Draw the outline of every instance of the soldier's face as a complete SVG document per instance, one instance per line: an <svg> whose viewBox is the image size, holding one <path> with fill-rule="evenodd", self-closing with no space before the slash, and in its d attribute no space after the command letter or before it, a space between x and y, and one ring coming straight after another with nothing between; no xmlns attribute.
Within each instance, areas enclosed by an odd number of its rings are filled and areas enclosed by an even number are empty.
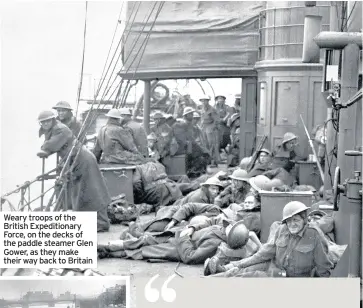
<svg viewBox="0 0 363 308"><path fill-rule="evenodd" d="M69 110L60 108L58 109L57 110L58 116L60 120L64 120L67 117L68 111Z"/></svg>
<svg viewBox="0 0 363 308"><path fill-rule="evenodd" d="M246 197L246 198L244 202L244 209L246 209L250 210L256 207L256 200L254 196L250 196Z"/></svg>
<svg viewBox="0 0 363 308"><path fill-rule="evenodd" d="M193 120L193 113L189 113L184 116L186 120L190 122L191 121Z"/></svg>
<svg viewBox="0 0 363 308"><path fill-rule="evenodd" d="M48 119L50 120L41 121L40 124L43 130L47 131L51 129L53 123L53 119Z"/></svg>
<svg viewBox="0 0 363 308"><path fill-rule="evenodd" d="M270 155L266 154L268 153L262 152L261 152L259 156L259 160L261 164L263 164L268 163L271 159Z"/></svg>
<svg viewBox="0 0 363 308"><path fill-rule="evenodd" d="M217 98L217 103L224 104L225 103L225 99L220 97Z"/></svg>
<svg viewBox="0 0 363 308"><path fill-rule="evenodd" d="M219 193L219 186L214 185L210 185L208 188L208 191L211 197L213 198L217 197L217 196Z"/></svg>
<svg viewBox="0 0 363 308"><path fill-rule="evenodd" d="M286 223L289 230L292 235L297 234L303 229L305 224L304 220L301 216L297 214L286 220Z"/></svg>
<svg viewBox="0 0 363 308"><path fill-rule="evenodd" d="M201 100L202 103L204 107L210 106L209 105L209 100Z"/></svg>
<svg viewBox="0 0 363 308"><path fill-rule="evenodd" d="M233 179L232 180L232 189L237 190L239 190L243 188L244 186L244 181Z"/></svg>
<svg viewBox="0 0 363 308"><path fill-rule="evenodd" d="M297 145L297 141L296 140L292 140L290 141L286 143L285 142L285 146L286 150L290 151L294 149Z"/></svg>

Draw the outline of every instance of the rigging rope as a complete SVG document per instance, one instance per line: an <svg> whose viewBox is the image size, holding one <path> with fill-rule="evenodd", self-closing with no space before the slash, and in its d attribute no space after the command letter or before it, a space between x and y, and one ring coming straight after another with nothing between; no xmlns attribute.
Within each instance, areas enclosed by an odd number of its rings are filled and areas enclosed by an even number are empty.
<svg viewBox="0 0 363 308"><path fill-rule="evenodd" d="M85 20L84 25L83 44L82 60L81 69L80 79L77 96L77 104L75 117L77 118L79 106L81 92L83 79L83 73L84 65L85 53L86 39L87 21L87 15L88 3L86 0L85 7Z"/></svg>
<svg viewBox="0 0 363 308"><path fill-rule="evenodd" d="M72 148L67 157L66 163L65 164L60 174L59 178L61 179L65 174L65 170L70 160L70 158L73 154L73 152L76 146L77 142L75 142L75 143L72 147ZM73 161L73 162L67 172L68 173L72 172L74 168L81 150L83 146L80 146L76 155ZM82 125L81 130L78 137L82 134L86 125L85 125L88 118L91 112L95 99L94 101L91 108L87 114L87 116L84 124ZM61 190L60 195L56 202L55 206L55 210L59 206L61 198L60 198L63 193L65 189L65 185L63 185ZM155 18L154 25L158 15L158 13ZM159 8L159 13L160 13L162 5ZM101 104L102 100L101 98L99 105L98 106ZM149 18L151 16L152 12L149 14ZM84 139L86 135L84 135L82 139ZM151 32L152 28L148 31ZM82 141L80 139L81 143L82 145Z"/></svg>

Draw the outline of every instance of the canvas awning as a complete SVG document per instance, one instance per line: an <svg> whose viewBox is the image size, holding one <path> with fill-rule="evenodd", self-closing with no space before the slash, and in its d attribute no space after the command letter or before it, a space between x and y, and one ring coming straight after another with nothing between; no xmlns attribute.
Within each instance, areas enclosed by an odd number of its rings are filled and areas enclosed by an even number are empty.
<svg viewBox="0 0 363 308"><path fill-rule="evenodd" d="M160 2L128 2L126 32L124 40L123 65L120 75L127 79L166 79L216 77L236 77L257 75L253 69L258 56L259 35L258 31L259 13L265 6L264 1L256 2L186 1L184 2L165 2L155 22L155 18Z"/></svg>

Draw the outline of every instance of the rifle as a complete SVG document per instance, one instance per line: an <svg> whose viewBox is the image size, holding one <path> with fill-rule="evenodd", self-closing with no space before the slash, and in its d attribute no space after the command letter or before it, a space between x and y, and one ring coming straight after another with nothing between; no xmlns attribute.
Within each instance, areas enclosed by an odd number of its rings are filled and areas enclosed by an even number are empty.
<svg viewBox="0 0 363 308"><path fill-rule="evenodd" d="M305 132L308 138L309 144L313 152L313 154L315 158L320 174L322 181L323 185L324 183L324 173L321 166L313 144L312 139L311 139L308 131L306 127L302 117L300 113L300 117L305 130Z"/></svg>
<svg viewBox="0 0 363 308"><path fill-rule="evenodd" d="M254 166L256 162L257 158L258 160L259 153L263 147L264 144L267 138L267 137L265 134L260 141L260 142L256 148L255 152L253 153L251 161L248 165L247 168L247 172L250 172Z"/></svg>

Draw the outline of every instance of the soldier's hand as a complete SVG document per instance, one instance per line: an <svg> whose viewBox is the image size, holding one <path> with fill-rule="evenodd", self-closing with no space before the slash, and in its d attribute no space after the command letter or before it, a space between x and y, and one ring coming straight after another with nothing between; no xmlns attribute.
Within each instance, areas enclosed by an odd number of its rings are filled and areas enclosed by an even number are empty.
<svg viewBox="0 0 363 308"><path fill-rule="evenodd" d="M175 221L173 220L171 221L170 221L166 227L165 226L164 231L166 231L170 229L175 226Z"/></svg>
<svg viewBox="0 0 363 308"><path fill-rule="evenodd" d="M194 228L188 227L186 228L180 233L180 237L187 236L191 236L194 232Z"/></svg>

